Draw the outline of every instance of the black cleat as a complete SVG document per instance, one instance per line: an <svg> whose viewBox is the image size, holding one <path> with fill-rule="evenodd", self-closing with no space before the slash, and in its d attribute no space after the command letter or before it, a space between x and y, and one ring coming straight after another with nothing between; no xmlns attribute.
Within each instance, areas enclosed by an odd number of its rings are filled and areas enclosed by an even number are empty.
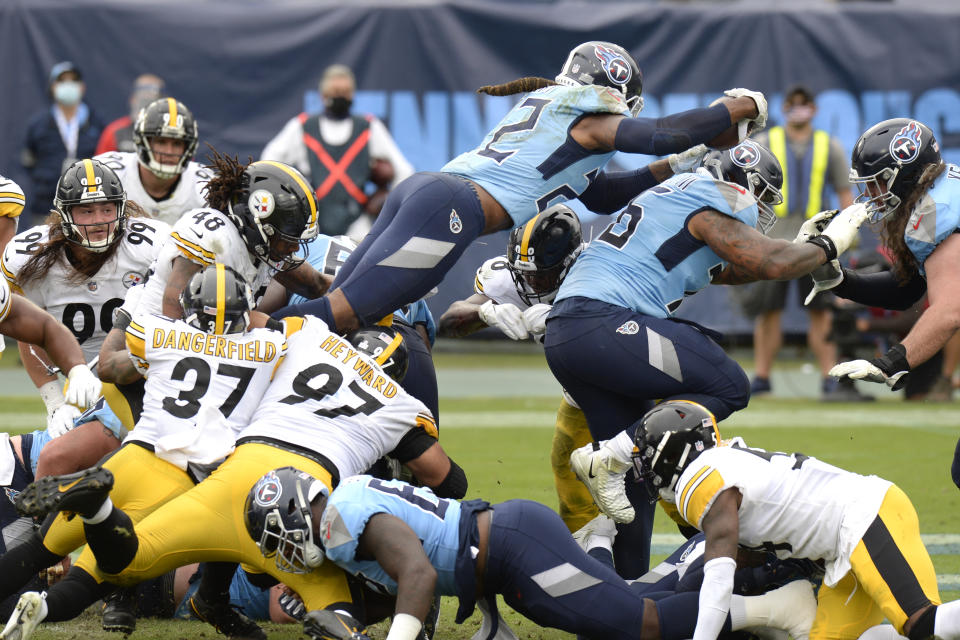
<svg viewBox="0 0 960 640"><path fill-rule="evenodd" d="M222 602L209 603L202 598L198 592L189 598L190 609L197 618L214 626L218 632L225 635L232 640L267 640L267 634L251 619L232 606L227 599Z"/></svg>
<svg viewBox="0 0 960 640"><path fill-rule="evenodd" d="M136 596L135 588L122 588L114 591L104 598L101 621L102 627L105 631L121 632L127 635L131 634L136 628L135 600Z"/></svg>
<svg viewBox="0 0 960 640"><path fill-rule="evenodd" d="M97 466L76 473L44 477L27 486L16 499L15 504L18 511L24 515L42 517L52 512L60 511L78 514L85 517L93 517L103 504L113 486L114 478L110 470Z"/></svg>

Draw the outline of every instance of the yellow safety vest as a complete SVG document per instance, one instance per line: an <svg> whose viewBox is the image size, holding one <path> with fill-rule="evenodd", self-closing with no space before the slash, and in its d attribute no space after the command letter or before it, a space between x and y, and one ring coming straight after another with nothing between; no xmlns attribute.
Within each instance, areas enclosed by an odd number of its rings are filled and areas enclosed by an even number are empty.
<svg viewBox="0 0 960 640"><path fill-rule="evenodd" d="M829 147L830 137L826 131L815 130L813 137L812 163L808 191L807 205L805 213L807 219L821 211L823 190L825 181L829 155ZM769 137L770 149L780 163L783 172L782 203L773 208L778 217L786 217L790 209L789 181L786 138L784 128L780 126L769 129Z"/></svg>

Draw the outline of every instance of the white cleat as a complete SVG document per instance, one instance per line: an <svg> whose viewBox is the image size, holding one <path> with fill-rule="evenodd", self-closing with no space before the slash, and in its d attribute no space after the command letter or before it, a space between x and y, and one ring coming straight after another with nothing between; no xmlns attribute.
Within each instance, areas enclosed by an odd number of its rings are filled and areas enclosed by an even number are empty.
<svg viewBox="0 0 960 640"><path fill-rule="evenodd" d="M612 548L613 541L617 533L615 522L604 514L600 514L571 535L585 552L589 552L593 548L600 546L608 549Z"/></svg>
<svg viewBox="0 0 960 640"><path fill-rule="evenodd" d="M519 640L517 636L497 611L495 617L484 597L477 600L476 605L482 615L482 621L480 629L471 637L471 640Z"/></svg>
<svg viewBox="0 0 960 640"><path fill-rule="evenodd" d="M771 615L766 626L785 631L795 640L808 640L809 636L817 611L817 600L813 590L813 584L806 580L795 580L775 590L768 592L765 596L773 596L776 600L770 604Z"/></svg>
<svg viewBox="0 0 960 640"><path fill-rule="evenodd" d="M603 446L594 452L592 443L571 452L570 467L578 477L587 487L600 511L619 523L627 523L633 521L635 512L626 495L625 488L625 477L632 463L619 461L607 447Z"/></svg>
<svg viewBox="0 0 960 640"><path fill-rule="evenodd" d="M0 640L26 640L30 637L37 626L46 616L47 612L45 602L47 593L25 592L20 598L7 624L0 635Z"/></svg>

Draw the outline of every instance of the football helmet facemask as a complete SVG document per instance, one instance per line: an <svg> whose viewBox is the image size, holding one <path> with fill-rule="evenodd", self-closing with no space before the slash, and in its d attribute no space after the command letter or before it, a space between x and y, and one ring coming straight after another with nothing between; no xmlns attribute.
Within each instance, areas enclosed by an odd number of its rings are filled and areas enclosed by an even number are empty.
<svg viewBox="0 0 960 640"><path fill-rule="evenodd" d="M737 184L750 190L758 204L758 214L757 229L762 233L767 234L778 220L772 208L784 201L781 190L783 183L783 173L779 162L772 152L754 141L747 140L729 149L721 151L714 150L707 153L702 164L712 175L718 179Z"/></svg>
<svg viewBox="0 0 960 640"><path fill-rule="evenodd" d="M646 413L637 428L634 443L633 461L637 474L643 478L646 490L651 503L659 499L672 500L677 482L688 465L707 449L717 446L721 441L715 418L711 412L697 402L674 400L661 403Z"/></svg>
<svg viewBox="0 0 960 640"><path fill-rule="evenodd" d="M611 87L622 95L633 117L637 116L643 108L642 87L642 73L635 59L622 47L613 43L598 41L591 41L582 44L571 50L559 74L555 79L558 84L569 86L596 85Z"/></svg>
<svg viewBox="0 0 960 640"><path fill-rule="evenodd" d="M301 265L308 254L307 244L318 235L318 219L316 198L308 182L301 173L294 168L279 162L266 160L252 163L244 170L239 191L229 205L228 213L234 220L250 253L277 271L287 271Z"/></svg>
<svg viewBox="0 0 960 640"><path fill-rule="evenodd" d="M132 135L137 151L139 163L161 179L175 178L183 172L187 164L194 155L198 144L198 129L196 121L190 110L182 103L172 98L160 98L141 109L134 125ZM151 138L169 138L184 141L185 147L175 164L162 162L155 155L150 143Z"/></svg>
<svg viewBox="0 0 960 640"><path fill-rule="evenodd" d="M180 295L180 304L183 311L185 322L204 332L221 335L245 332L250 325L250 312L254 305L252 292L240 274L230 267L220 263L216 263L195 274Z"/></svg>
<svg viewBox="0 0 960 640"><path fill-rule="evenodd" d="M407 373L409 356L406 344L401 333L392 327L373 326L359 329L347 335L347 340L359 351L369 356L379 364L386 374L399 384Z"/></svg>
<svg viewBox="0 0 960 640"><path fill-rule="evenodd" d="M507 255L508 267L519 295L529 305L552 302L563 280L582 249L581 225L575 212L563 203L546 209L524 225L513 229L508 240Z"/></svg>
<svg viewBox="0 0 960 640"><path fill-rule="evenodd" d="M856 185L859 191L856 201L865 204L870 215L869 222L877 222L894 212L908 195L925 168L931 164L939 164L942 160L938 143L930 129L920 122L906 118L895 118L878 123L862 134L854 146L851 159L850 182Z"/></svg>
<svg viewBox="0 0 960 640"><path fill-rule="evenodd" d="M86 159L75 162L64 171L57 183L54 200L54 206L61 219L61 229L65 238L70 242L80 245L93 252L99 253L108 250L122 235L126 217L125 213L126 195L123 185L114 171L97 159ZM110 202L116 204L116 216L109 223L83 224L76 222L72 211L75 206L102 202ZM104 239L95 241L89 239L89 232L106 224L110 224L112 228Z"/></svg>
<svg viewBox="0 0 960 640"><path fill-rule="evenodd" d="M270 471L259 479L248 494L244 507L244 519L246 530L266 558L275 557L276 566L282 571L299 574L308 573L321 565L324 559L324 549L314 542L313 519L311 503L319 494L329 496L329 490L322 482L302 471L289 466Z"/></svg>

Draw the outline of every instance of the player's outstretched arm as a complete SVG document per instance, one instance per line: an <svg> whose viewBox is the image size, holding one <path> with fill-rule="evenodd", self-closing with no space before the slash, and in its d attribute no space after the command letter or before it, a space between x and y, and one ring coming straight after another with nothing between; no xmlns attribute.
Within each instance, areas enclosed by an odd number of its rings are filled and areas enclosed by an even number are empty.
<svg viewBox="0 0 960 640"><path fill-rule="evenodd" d="M296 293L308 299L315 299L325 294L333 282L333 276L325 275L316 270L310 263L304 262L290 271L276 273L274 279L285 287L289 293Z"/></svg>
<svg viewBox="0 0 960 640"><path fill-rule="evenodd" d="M398 585L395 612L390 634L393 638L394 626L405 627L396 631L414 631L409 636L398 633L397 637L415 638L431 606L436 585L437 573L426 554L416 533L404 522L395 516L385 513L378 513L371 517L359 539L357 556L373 557ZM414 629L414 620L418 623Z"/></svg>
<svg viewBox="0 0 960 640"><path fill-rule="evenodd" d="M721 492L704 516L702 522L702 528L706 537L704 556L704 575L699 598L699 612L693 640L715 640L719 634L730 608L737 554L739 530L738 511L741 493L734 487Z"/></svg>
<svg viewBox="0 0 960 640"><path fill-rule="evenodd" d="M466 299L456 301L443 313L439 320L437 334L442 337L458 338L467 336L488 326L480 317L480 307L491 299L481 294L475 294Z"/></svg>

